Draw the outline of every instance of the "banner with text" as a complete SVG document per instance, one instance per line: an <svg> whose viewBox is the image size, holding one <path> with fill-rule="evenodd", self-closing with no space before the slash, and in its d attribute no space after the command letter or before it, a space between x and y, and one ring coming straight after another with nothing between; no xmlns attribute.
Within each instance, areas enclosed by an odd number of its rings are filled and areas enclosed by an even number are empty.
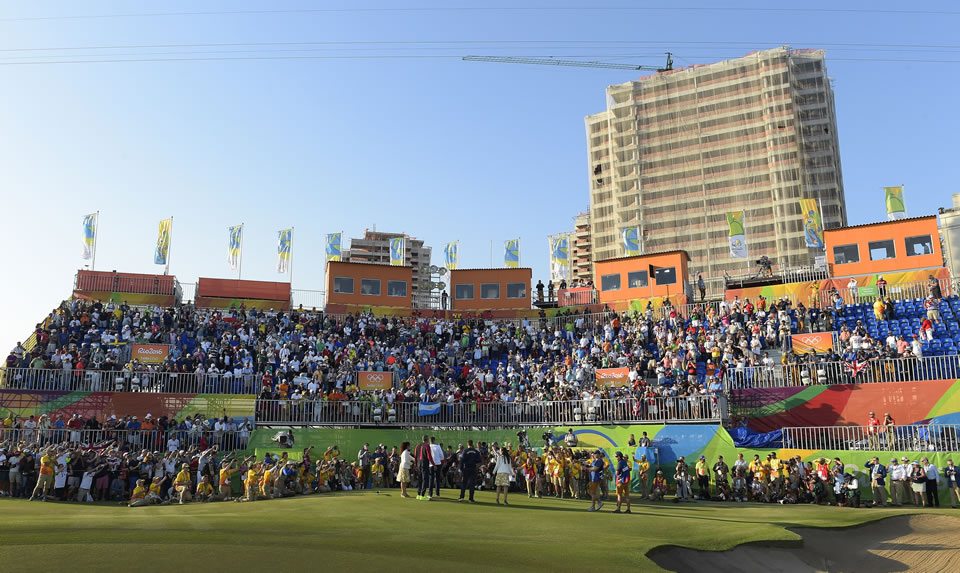
<svg viewBox="0 0 960 573"><path fill-rule="evenodd" d="M629 368L625 367L619 368L605 368L596 370L596 385L600 387L611 386L618 387L630 385L629 372Z"/></svg>
<svg viewBox="0 0 960 573"><path fill-rule="evenodd" d="M152 364L159 364L164 362L169 355L169 346L162 344L144 344L134 343L131 348L131 359L141 363Z"/></svg>

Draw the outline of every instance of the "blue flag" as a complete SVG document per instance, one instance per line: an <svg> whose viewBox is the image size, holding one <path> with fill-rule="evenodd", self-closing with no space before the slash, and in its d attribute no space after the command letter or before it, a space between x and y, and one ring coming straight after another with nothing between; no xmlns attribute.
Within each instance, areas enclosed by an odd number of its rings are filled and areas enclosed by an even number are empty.
<svg viewBox="0 0 960 573"><path fill-rule="evenodd" d="M430 416L438 414L440 410L440 403L419 403L419 408L418 412L420 416Z"/></svg>

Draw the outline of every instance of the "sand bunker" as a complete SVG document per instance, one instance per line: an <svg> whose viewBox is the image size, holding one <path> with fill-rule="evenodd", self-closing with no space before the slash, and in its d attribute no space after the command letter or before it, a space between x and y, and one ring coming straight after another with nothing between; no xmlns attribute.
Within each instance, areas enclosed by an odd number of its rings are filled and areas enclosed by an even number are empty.
<svg viewBox="0 0 960 573"><path fill-rule="evenodd" d="M910 515L894 517L856 527L843 529L797 528L790 529L803 538L802 543L782 542L747 544L722 552L701 551L677 547L667 547L651 551L649 557L662 568L679 572L778 572L793 573L821 571L828 572L860 572L881 573L907 571L936 572L955 569L960 560L960 519L943 515Z"/></svg>

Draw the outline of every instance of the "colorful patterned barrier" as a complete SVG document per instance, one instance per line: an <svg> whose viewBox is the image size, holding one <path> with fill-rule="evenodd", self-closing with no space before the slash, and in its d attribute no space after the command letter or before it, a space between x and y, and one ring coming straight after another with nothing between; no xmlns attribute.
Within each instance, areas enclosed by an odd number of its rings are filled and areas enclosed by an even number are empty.
<svg viewBox="0 0 960 573"><path fill-rule="evenodd" d="M736 416L746 417L748 426L755 431L763 432L789 427L851 425L866 425L869 412L873 410L882 421L884 414L889 412L897 424L913 424L924 422L947 424L960 424L960 380L931 380L927 381L873 384L821 385L778 388L753 388L734 391L731 401Z"/></svg>
<svg viewBox="0 0 960 573"><path fill-rule="evenodd" d="M14 416L47 415L53 418L60 416L66 418L76 413L86 418L93 416L102 421L111 415L133 415L143 418L148 412L155 418L165 415L169 418L179 420L198 413L208 417L224 417L253 418L255 397L251 395L221 394L175 394L132 392L71 392L2 390L0 394L0 420L12 412Z"/></svg>
<svg viewBox="0 0 960 573"><path fill-rule="evenodd" d="M730 465L741 452L749 461L756 453L764 459L772 450L756 450L736 447L729 433L720 425L671 425L656 425L604 426L574 429L581 449L602 449L611 461L618 450L635 459L644 454L650 460L652 468L662 467L668 480L672 481L674 464L682 455L691 468L701 454L712 464L721 454ZM435 436L438 443L455 448L469 440L517 444L516 430L494 430L478 431L440 430L432 431L384 429L293 429L295 444L293 450L288 450L291 458L298 459L304 447L314 446L314 457L319 456L328 446L337 445L345 460L354 461L360 448L367 442L374 449L379 443L391 448L407 441L414 445L420 442L424 434ZM941 469L949 458L957 459L958 453L905 451L891 452L813 450L781 449L774 450L781 459L799 456L805 461L812 461L822 457L829 459L840 457L847 465L847 472L862 473L864 463L875 455L885 462L894 457L906 456L912 460L927 457ZM272 439L277 429L258 429L251 437L248 448L255 449L258 457L268 451L276 453L279 449ZM550 430L556 440L561 440L568 427L527 428L528 439L533 447L543 446L541 434ZM645 431L652 442L652 448L627 447L631 433L638 442ZM869 480L860 475L864 498L870 498ZM634 471L634 491L638 490Z"/></svg>

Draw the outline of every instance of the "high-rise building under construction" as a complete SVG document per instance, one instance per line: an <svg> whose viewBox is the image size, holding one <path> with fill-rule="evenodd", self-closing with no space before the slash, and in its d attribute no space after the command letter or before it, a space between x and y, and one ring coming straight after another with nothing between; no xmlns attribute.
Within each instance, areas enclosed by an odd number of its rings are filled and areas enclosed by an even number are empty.
<svg viewBox="0 0 960 573"><path fill-rule="evenodd" d="M586 118L590 189L590 235L593 261L625 256L621 232L626 227L640 227L640 250L646 253L682 249L690 253L692 273L702 271L705 277L721 277L724 272L739 273L761 255L768 255L780 269L812 266L821 251L805 247L803 222L798 199L817 199L825 229L847 224L833 95L822 51L776 48L713 64L666 71L607 88L607 110ZM730 259L725 212L745 210L745 228L749 259Z"/></svg>

